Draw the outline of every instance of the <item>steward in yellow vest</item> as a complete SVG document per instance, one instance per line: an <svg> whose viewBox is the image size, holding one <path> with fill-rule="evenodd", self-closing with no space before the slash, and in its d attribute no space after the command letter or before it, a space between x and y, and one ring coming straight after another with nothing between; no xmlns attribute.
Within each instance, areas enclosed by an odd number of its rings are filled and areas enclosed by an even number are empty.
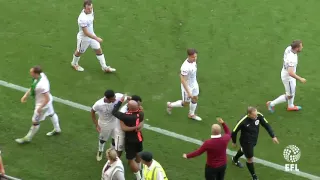
<svg viewBox="0 0 320 180"><path fill-rule="evenodd" d="M155 160L153 158L152 153L148 152L140 152L139 155L142 161L143 165L143 180L168 180L168 179L164 170L160 164Z"/></svg>

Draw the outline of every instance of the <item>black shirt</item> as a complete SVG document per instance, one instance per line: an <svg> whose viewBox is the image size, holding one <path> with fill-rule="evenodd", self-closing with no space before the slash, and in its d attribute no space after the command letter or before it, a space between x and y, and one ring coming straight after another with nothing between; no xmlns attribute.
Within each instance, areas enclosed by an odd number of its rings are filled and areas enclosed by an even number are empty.
<svg viewBox="0 0 320 180"><path fill-rule="evenodd" d="M240 119L234 129L233 129L231 137L232 137L232 142L235 143L236 143L237 134L241 129L240 142L241 143L251 143L255 145L257 143L259 132L259 124L261 124L267 131L272 138L276 137L275 136L273 131L271 127L268 123L268 122L261 113L258 112L258 114L257 119L252 119L249 117L247 115Z"/></svg>
<svg viewBox="0 0 320 180"><path fill-rule="evenodd" d="M144 113L140 111L132 112L129 111L125 113L119 112L120 106L121 108L122 103L120 100L114 107L112 113L115 117L124 122L125 125L129 127L133 127L137 126L143 121L144 117ZM142 132L140 131L125 131L125 141L128 142L142 142L143 140Z"/></svg>

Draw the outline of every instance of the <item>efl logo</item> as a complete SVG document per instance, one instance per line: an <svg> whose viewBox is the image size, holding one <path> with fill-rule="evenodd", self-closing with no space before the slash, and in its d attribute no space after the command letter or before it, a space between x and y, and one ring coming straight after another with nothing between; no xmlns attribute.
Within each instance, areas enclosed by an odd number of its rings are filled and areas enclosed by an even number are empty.
<svg viewBox="0 0 320 180"><path fill-rule="evenodd" d="M297 146L293 145L289 145L284 149L283 154L285 160L291 164L285 164L285 171L299 171L298 167L296 163L300 158L301 156L301 152L299 148Z"/></svg>

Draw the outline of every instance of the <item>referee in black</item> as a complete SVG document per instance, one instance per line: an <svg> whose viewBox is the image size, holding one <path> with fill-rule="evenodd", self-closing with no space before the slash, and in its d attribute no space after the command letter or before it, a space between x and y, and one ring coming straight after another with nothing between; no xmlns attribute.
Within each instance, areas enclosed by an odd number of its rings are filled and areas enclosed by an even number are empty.
<svg viewBox="0 0 320 180"><path fill-rule="evenodd" d="M144 115L143 110L142 112L141 107L137 101L133 100L128 101L128 111L125 113L119 112L119 110L125 98L125 94L123 97L114 107L112 114L122 122L119 123L124 123L126 126L131 127L136 127L134 131L125 131L125 145L126 159L128 160L130 168L135 175L137 180L141 180L141 176L140 171L138 164L142 163L141 162L141 158L138 155L138 153L143 151L143 138L141 130L141 126L140 128L139 125L143 125Z"/></svg>
<svg viewBox="0 0 320 180"><path fill-rule="evenodd" d="M259 132L259 124L261 124L267 131L272 138L273 142L277 144L279 144L278 140L268 122L261 113L259 113L255 107L248 107L247 111L247 115L240 119L233 130L231 135L232 141L232 147L236 147L237 132L241 131L240 142L241 147L238 151L236 155L232 158L232 162L238 167L243 168L243 165L240 163L239 158L244 154L247 160L246 164L249 171L251 175L253 180L258 180L258 178L256 174L255 173L253 161L254 153L254 148L257 143Z"/></svg>

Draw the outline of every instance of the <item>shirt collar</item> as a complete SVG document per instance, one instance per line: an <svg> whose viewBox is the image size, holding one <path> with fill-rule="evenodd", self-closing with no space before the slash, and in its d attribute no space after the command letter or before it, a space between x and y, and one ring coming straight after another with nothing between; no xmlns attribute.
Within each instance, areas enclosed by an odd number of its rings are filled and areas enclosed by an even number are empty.
<svg viewBox="0 0 320 180"><path fill-rule="evenodd" d="M152 170L155 165L154 160L152 160L152 162L150 166L149 165L148 170Z"/></svg>
<svg viewBox="0 0 320 180"><path fill-rule="evenodd" d="M211 138L220 138L221 136L221 134L217 135L211 135Z"/></svg>

